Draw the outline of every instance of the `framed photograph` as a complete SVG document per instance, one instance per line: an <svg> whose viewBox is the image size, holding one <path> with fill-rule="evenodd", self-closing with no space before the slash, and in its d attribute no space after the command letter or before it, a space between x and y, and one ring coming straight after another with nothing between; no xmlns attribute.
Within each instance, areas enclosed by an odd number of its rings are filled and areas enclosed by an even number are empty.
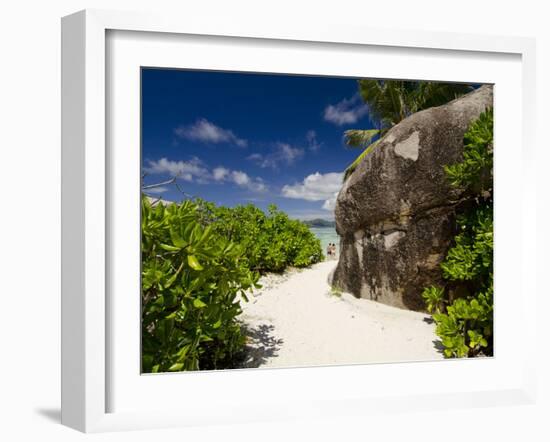
<svg viewBox="0 0 550 442"><path fill-rule="evenodd" d="M106 11L84 11L64 18L62 24L62 175L62 423L85 432L359 414L426 409L532 403L535 389L532 350L535 325L527 313L536 296L526 254L534 242L528 233L534 218L533 175L516 176L519 162L527 172L533 157L532 132L534 105L534 42L529 39L346 28L309 25L299 29L250 23L211 23L205 18L176 18Z"/></svg>

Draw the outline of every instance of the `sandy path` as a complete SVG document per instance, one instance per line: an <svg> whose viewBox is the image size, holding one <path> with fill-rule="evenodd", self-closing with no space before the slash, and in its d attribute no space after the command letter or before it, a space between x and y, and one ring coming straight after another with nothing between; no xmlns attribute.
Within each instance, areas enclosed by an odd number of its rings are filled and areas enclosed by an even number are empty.
<svg viewBox="0 0 550 442"><path fill-rule="evenodd" d="M263 278L264 288L250 298L250 302L242 303L243 311L241 318L248 329L249 341L247 348L248 355L243 367L270 367L381 362L442 359L442 355L433 344L436 338L434 325L426 321L430 316L421 313L403 310L344 294L339 297L331 294L327 280L329 273L336 265L336 260L317 264L308 269L293 272L284 276Z"/></svg>

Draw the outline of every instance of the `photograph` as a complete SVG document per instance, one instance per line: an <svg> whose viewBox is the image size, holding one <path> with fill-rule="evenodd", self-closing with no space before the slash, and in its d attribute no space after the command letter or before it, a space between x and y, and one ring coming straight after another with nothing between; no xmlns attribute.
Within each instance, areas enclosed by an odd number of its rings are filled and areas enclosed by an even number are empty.
<svg viewBox="0 0 550 442"><path fill-rule="evenodd" d="M550 367L547 281L550 241L550 152L546 127L550 114L550 25L544 2L462 1L447 9L433 0L397 0L387 5L355 0L333 2L214 0L196 2L105 0L5 1L0 16L5 68L1 70L4 213L2 217L3 289L1 404L0 442L150 442L155 438L203 442L382 441L461 442L550 441Z"/></svg>
<svg viewBox="0 0 550 442"><path fill-rule="evenodd" d="M493 357L493 85L429 80L364 78L141 67L141 161L141 374L206 370L306 367Z"/></svg>

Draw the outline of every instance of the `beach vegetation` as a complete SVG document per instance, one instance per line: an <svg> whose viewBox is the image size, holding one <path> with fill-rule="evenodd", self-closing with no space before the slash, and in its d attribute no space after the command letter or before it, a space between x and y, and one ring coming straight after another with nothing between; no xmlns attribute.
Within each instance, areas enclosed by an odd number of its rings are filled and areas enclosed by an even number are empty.
<svg viewBox="0 0 550 442"><path fill-rule="evenodd" d="M307 267L324 259L320 240L313 234L305 223L298 220L293 220L285 213L272 204L268 208L267 213L252 204L231 207L217 206L210 202L198 200L202 223L209 226L219 235L240 245L243 251L248 266L251 270L263 273L268 272L282 272L288 267Z"/></svg>
<svg viewBox="0 0 550 442"><path fill-rule="evenodd" d="M282 271L289 266L304 267L323 259L320 242L303 223L293 220L274 206L270 206L268 214L253 205L233 207L219 207L202 200L152 204L149 198L143 196L141 209L142 305L142 369L144 373L230 368L244 345L245 340L238 318L241 312L240 301L247 301L247 293L261 286L257 283L261 272Z"/></svg>
<svg viewBox="0 0 550 442"><path fill-rule="evenodd" d="M246 293L257 285L259 274L250 269L243 248L238 244L218 234L209 226L200 224L198 205L188 200L178 204L157 204L153 207L145 196L142 200L142 241L141 245L142 265L142 371L147 373L222 368L228 365L245 342L237 318L241 311L238 299L246 297Z"/></svg>
<svg viewBox="0 0 550 442"><path fill-rule="evenodd" d="M493 144L493 111L489 109L473 122L464 137L464 148L463 161L444 167L452 186L465 186L477 196L473 205L457 216L456 222L458 231L453 244L440 266L443 278L449 282L448 288L431 286L425 289L422 294L428 311L432 313L437 326L435 331L441 339L446 357L461 357L493 354L493 210L492 185L487 186L487 182L492 183ZM451 289L458 286L462 288L460 296L450 299Z"/></svg>

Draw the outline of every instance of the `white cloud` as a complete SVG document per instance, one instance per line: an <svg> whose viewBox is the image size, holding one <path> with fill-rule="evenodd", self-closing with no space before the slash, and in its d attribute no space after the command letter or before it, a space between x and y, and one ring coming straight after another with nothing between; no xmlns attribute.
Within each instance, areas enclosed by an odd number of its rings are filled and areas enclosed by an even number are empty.
<svg viewBox="0 0 550 442"><path fill-rule="evenodd" d="M152 194L158 194L163 193L169 190L168 187L163 186L160 186L156 187L152 187L147 189L146 192Z"/></svg>
<svg viewBox="0 0 550 442"><path fill-rule="evenodd" d="M263 182L253 182L251 185L250 190L260 193L267 192L268 188Z"/></svg>
<svg viewBox="0 0 550 442"><path fill-rule="evenodd" d="M209 174L209 172L202 161L196 157L194 157L188 161L173 161L166 158L162 158L157 161L148 160L148 166L143 169L148 173L153 174L166 174L171 176L180 178L186 181L192 181L199 178L205 179Z"/></svg>
<svg viewBox="0 0 550 442"><path fill-rule="evenodd" d="M277 150L276 152L280 160L290 165L300 158L304 155L304 149L292 147L290 144L284 143L277 143Z"/></svg>
<svg viewBox="0 0 550 442"><path fill-rule="evenodd" d="M236 170L230 171L226 169L228 173L224 176L223 181L232 182L240 187L248 189L252 191L261 193L266 191L267 187L261 178L253 178L244 172Z"/></svg>
<svg viewBox="0 0 550 442"><path fill-rule="evenodd" d="M240 147L247 147L248 141L237 136L231 130L222 128L203 118L197 120L194 124L186 126L180 126L174 130L175 133L178 137L195 141L206 143L211 143L215 144L222 143L226 143L235 144Z"/></svg>
<svg viewBox="0 0 550 442"><path fill-rule="evenodd" d="M245 173L241 171L232 171L231 176L231 177L234 182L240 186L247 186L250 181L250 180L249 176Z"/></svg>
<svg viewBox="0 0 550 442"><path fill-rule="evenodd" d="M263 159L263 155L262 155L258 153L253 153L247 157L248 160L255 161L261 161Z"/></svg>
<svg viewBox="0 0 550 442"><path fill-rule="evenodd" d="M334 192L333 196L326 200L325 201L322 207L323 209L331 211L334 211L336 203L337 195L338 197L338 192Z"/></svg>
<svg viewBox="0 0 550 442"><path fill-rule="evenodd" d="M304 156L304 149L296 147L294 147L287 143L278 142L274 144L274 148L270 153L266 154L254 153L246 158L254 162L263 168L268 168L278 169L279 165L282 164L289 166L293 164L298 160Z"/></svg>
<svg viewBox="0 0 550 442"><path fill-rule="evenodd" d="M259 165L259 166L264 167L262 166L264 163L264 155L263 155L259 153L253 153L246 158L247 160L252 161Z"/></svg>
<svg viewBox="0 0 550 442"><path fill-rule="evenodd" d="M318 172L308 176L300 183L296 183L292 185L285 185L282 189L282 195L287 198L300 199L311 201L324 201L322 208L330 211L334 210L337 195L342 185L343 173L331 173L321 174Z"/></svg>
<svg viewBox="0 0 550 442"><path fill-rule="evenodd" d="M150 174L161 174L168 175L179 178L189 182L194 181L200 184L206 184L211 182L224 183L232 183L242 188L261 193L267 191L268 187L260 177L251 177L243 171L229 169L222 166L218 166L210 171L204 163L199 159L195 157L188 161L172 161L165 158L162 158L157 161L148 160L148 166L144 168L144 171ZM147 190L150 192L160 193L169 189L158 190L160 187L155 190Z"/></svg>
<svg viewBox="0 0 550 442"><path fill-rule="evenodd" d="M325 200L333 197L334 193L339 191L342 185L342 181L343 173L330 173L322 174L318 172L307 176L302 182L291 185L285 185L282 190L284 196L288 198L301 199L311 201L316 201Z"/></svg>
<svg viewBox="0 0 550 442"><path fill-rule="evenodd" d="M324 115L324 119L327 121L340 126L347 124L354 124L363 116L368 113L368 107L362 101L360 96L357 94L348 99L344 99L336 104L334 105L329 105L325 108Z"/></svg>
<svg viewBox="0 0 550 442"><path fill-rule="evenodd" d="M315 152L319 150L322 144L317 139L317 135L315 131L313 130L309 130L306 134L306 139L308 143L308 147L311 151Z"/></svg>
<svg viewBox="0 0 550 442"><path fill-rule="evenodd" d="M220 166L221 167L217 167L212 171L213 179L216 181L222 181L229 175L230 171L230 170Z"/></svg>

